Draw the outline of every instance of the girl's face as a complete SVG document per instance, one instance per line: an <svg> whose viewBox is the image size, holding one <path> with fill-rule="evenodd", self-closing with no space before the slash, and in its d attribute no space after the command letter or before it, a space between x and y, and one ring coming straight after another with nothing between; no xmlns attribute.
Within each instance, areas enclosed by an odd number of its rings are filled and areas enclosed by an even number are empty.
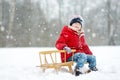
<svg viewBox="0 0 120 80"><path fill-rule="evenodd" d="M80 23L76 22L77 23L73 23L72 26L76 31L82 30L81 29L82 27Z"/></svg>

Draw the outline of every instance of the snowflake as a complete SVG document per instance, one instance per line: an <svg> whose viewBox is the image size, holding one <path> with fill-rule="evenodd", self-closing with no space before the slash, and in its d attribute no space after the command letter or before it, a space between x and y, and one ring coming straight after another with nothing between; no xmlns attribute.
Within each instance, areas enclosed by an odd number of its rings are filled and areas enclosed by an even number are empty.
<svg viewBox="0 0 120 80"><path fill-rule="evenodd" d="M92 33L92 37L95 38L96 37L96 33Z"/></svg>
<svg viewBox="0 0 120 80"><path fill-rule="evenodd" d="M54 27L57 25L55 24L51 25Z"/></svg>
<svg viewBox="0 0 120 80"><path fill-rule="evenodd" d="M22 23L19 23L19 26L22 26Z"/></svg>
<svg viewBox="0 0 120 80"><path fill-rule="evenodd" d="M4 31L5 29L2 25L0 28L1 31Z"/></svg>
<svg viewBox="0 0 120 80"><path fill-rule="evenodd" d="M17 41L15 38L14 41Z"/></svg>
<svg viewBox="0 0 120 80"><path fill-rule="evenodd" d="M45 22L41 23L44 24L45 24Z"/></svg>
<svg viewBox="0 0 120 80"><path fill-rule="evenodd" d="M10 38L8 34L6 37L8 40Z"/></svg>
<svg viewBox="0 0 120 80"><path fill-rule="evenodd" d="M105 9L101 9L101 12L105 12Z"/></svg>
<svg viewBox="0 0 120 80"><path fill-rule="evenodd" d="M28 16L28 18L31 18L31 16Z"/></svg>
<svg viewBox="0 0 120 80"><path fill-rule="evenodd" d="M41 27L39 24L38 27Z"/></svg>
<svg viewBox="0 0 120 80"><path fill-rule="evenodd" d="M33 43L29 42L29 46L30 45Z"/></svg>
<svg viewBox="0 0 120 80"><path fill-rule="evenodd" d="M29 31L31 31L30 27L28 30Z"/></svg>
<svg viewBox="0 0 120 80"><path fill-rule="evenodd" d="M52 35L54 34L50 34L50 37L54 36Z"/></svg>
<svg viewBox="0 0 120 80"><path fill-rule="evenodd" d="M44 30L48 29L46 28L45 26Z"/></svg>
<svg viewBox="0 0 120 80"><path fill-rule="evenodd" d="M87 29L88 34L91 30L89 29Z"/></svg>
<svg viewBox="0 0 120 80"><path fill-rule="evenodd" d="M119 36L117 35L119 34L114 34L115 37Z"/></svg>
<svg viewBox="0 0 120 80"><path fill-rule="evenodd" d="M13 36L11 34L10 39L13 39Z"/></svg>
<svg viewBox="0 0 120 80"><path fill-rule="evenodd" d="M37 41L40 41L40 38L37 38Z"/></svg>
<svg viewBox="0 0 120 80"><path fill-rule="evenodd" d="M16 19L19 20L18 16Z"/></svg>
<svg viewBox="0 0 120 80"><path fill-rule="evenodd" d="M56 31L56 34L58 34L58 31Z"/></svg>
<svg viewBox="0 0 120 80"><path fill-rule="evenodd" d="M41 33L44 33L44 30L41 30Z"/></svg>

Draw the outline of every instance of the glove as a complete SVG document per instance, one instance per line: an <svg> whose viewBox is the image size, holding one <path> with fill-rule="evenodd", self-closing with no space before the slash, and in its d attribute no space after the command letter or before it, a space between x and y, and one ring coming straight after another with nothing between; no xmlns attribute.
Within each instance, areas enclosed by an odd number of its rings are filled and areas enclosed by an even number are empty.
<svg viewBox="0 0 120 80"><path fill-rule="evenodd" d="M71 48L70 48L66 46L67 47L62 48L65 50L66 50L66 51L69 55L71 52Z"/></svg>

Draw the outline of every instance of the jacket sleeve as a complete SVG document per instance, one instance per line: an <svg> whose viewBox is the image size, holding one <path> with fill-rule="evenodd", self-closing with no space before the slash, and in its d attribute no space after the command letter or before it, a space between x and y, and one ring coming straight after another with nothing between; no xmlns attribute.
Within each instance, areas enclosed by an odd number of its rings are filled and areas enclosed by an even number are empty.
<svg viewBox="0 0 120 80"><path fill-rule="evenodd" d="M57 49L62 50L66 45L67 47L67 41L69 40L69 36L67 32L67 27L66 26L64 27L63 28L58 39L59 40L57 40L55 45Z"/></svg>
<svg viewBox="0 0 120 80"><path fill-rule="evenodd" d="M83 48L84 52L87 54L92 55L93 54L88 45L86 41L84 36L82 36Z"/></svg>
<svg viewBox="0 0 120 80"><path fill-rule="evenodd" d="M67 43L67 39L68 38L64 37L68 35L62 33L61 35L60 33L60 36L56 42L55 46L56 46L57 49L62 50L66 45L67 47L66 41Z"/></svg>

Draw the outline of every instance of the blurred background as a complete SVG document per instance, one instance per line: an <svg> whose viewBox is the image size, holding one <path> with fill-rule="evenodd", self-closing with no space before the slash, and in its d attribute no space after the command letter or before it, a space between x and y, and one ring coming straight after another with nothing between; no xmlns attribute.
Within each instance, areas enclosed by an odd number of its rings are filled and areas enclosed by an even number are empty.
<svg viewBox="0 0 120 80"><path fill-rule="evenodd" d="M120 0L0 0L0 47L54 47L56 39L58 38L61 30L64 25L69 25L69 23L72 17L73 16L77 14L82 16L84 20L84 24L83 27L86 35L85 36L87 41L90 46L105 46L112 45L112 46L116 45L120 45Z"/></svg>

